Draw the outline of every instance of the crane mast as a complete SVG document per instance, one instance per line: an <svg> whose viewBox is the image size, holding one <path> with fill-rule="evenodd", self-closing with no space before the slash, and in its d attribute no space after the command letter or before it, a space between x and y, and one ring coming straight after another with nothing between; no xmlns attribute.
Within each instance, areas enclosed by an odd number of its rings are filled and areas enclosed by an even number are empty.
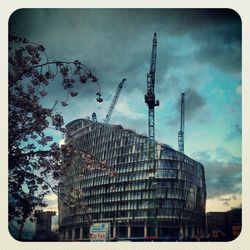
<svg viewBox="0 0 250 250"><path fill-rule="evenodd" d="M178 133L178 148L181 153L184 153L184 127L185 111L185 93L182 93L181 96L181 108L180 125L180 131Z"/></svg>
<svg viewBox="0 0 250 250"><path fill-rule="evenodd" d="M155 157L156 153L155 142L155 133L154 114L154 110L155 106L159 106L159 100L155 99L154 87L155 83L156 60L157 44L157 36L154 32L152 47L150 70L147 76L147 92L145 96L145 102L148 107L148 126L149 148L148 162L149 176L148 185L150 198L149 203L148 224L147 237L157 237L156 205L156 192L155 169Z"/></svg>
<svg viewBox="0 0 250 250"><path fill-rule="evenodd" d="M157 41L157 37L155 32L154 34L152 48L151 63L150 67L150 71L147 75L147 93L145 96L145 102L148 106L148 135L150 140L155 140L155 135L154 116L154 108L155 106L159 106L159 100L155 100L155 96L154 89L155 81L156 61Z"/></svg>
<svg viewBox="0 0 250 250"><path fill-rule="evenodd" d="M111 116L113 112L115 106L119 97L121 91L123 87L123 85L126 80L125 77L119 84L116 91L113 99L107 114L105 120L104 118L104 123L109 123Z"/></svg>

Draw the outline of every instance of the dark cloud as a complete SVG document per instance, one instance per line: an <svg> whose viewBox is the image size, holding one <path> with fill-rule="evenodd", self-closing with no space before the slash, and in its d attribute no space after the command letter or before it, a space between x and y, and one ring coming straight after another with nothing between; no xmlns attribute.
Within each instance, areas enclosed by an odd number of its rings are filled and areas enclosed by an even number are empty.
<svg viewBox="0 0 250 250"><path fill-rule="evenodd" d="M217 9L211 10L202 9L198 10L181 10L166 14L162 10L160 17L164 20L166 20L166 33L179 38L187 35L193 43L198 45L198 47L192 58L187 57L191 62L193 58L200 63L208 63L223 71L240 74L241 68L241 20L238 14L232 10L226 9Z"/></svg>
<svg viewBox="0 0 250 250"><path fill-rule="evenodd" d="M217 149L217 156L219 157L223 152L223 156L227 155L226 159L223 158L219 160L207 157L208 151L202 152L197 152L194 156L204 165L205 169L206 180L207 190L207 194L208 198L215 198L224 195L241 193L241 178L242 168L241 161L235 161L235 157L228 152L224 149L220 148L221 149ZM235 196L233 196L229 199L235 199ZM220 153L218 156L218 151ZM205 154L205 159L204 157Z"/></svg>
<svg viewBox="0 0 250 250"><path fill-rule="evenodd" d="M24 35L30 40L44 45L47 49L47 54L51 60L59 59L68 61L78 59L85 63L99 79L104 100L110 96L123 78L127 79L121 94L128 97L128 101L147 115L147 110L145 109L144 96L146 92L147 74L149 72L153 33L157 32L158 43L157 50L156 84L155 86L156 98L160 100L160 109L169 105L165 117L161 118L162 124L166 121L169 129L179 127L180 105L180 94L186 91L185 118L189 126L206 122L209 118L209 111L208 102L205 98L206 94L201 92L201 86L207 84L206 72L208 64L214 66L218 70L225 72L229 75L240 71L241 35L241 21L237 13L228 9L20 9L13 13L9 22L9 28L11 32L16 32ZM76 118L90 116L94 112L98 111L98 121L102 120L107 113L111 99L98 110L99 105L95 100L97 89L95 84L82 85L78 83L79 96L69 101L69 107L58 109L66 118L66 122ZM144 128L147 124L145 120L136 116L130 119L123 114L114 113L118 118L113 117L113 122L118 121L123 125L137 129L139 125ZM50 105L54 105L54 99L62 100L65 96L59 81L54 81L50 87L49 95L46 100Z"/></svg>
<svg viewBox="0 0 250 250"><path fill-rule="evenodd" d="M201 96L198 92L193 89L188 89L185 93L185 106L186 120L191 119L197 114L198 110L200 110L204 108L206 104L206 102L205 98Z"/></svg>
<svg viewBox="0 0 250 250"><path fill-rule="evenodd" d="M10 30L23 34L30 39L45 45L53 58L64 59L68 60L76 58L85 62L95 71L107 88L113 88L116 83L114 76L119 78L126 77L132 81L134 87L145 88L146 74L149 70L152 36L154 32L158 32L157 76L160 83L164 85L164 75L168 74L174 68L182 67L193 61L210 63L223 70L227 68L235 71L240 69L241 22L236 13L230 10L217 10L167 9L22 9L17 11L11 16L9 24ZM186 50L193 46L197 47L197 52L186 55ZM167 92L172 88L166 88Z"/></svg>
<svg viewBox="0 0 250 250"><path fill-rule="evenodd" d="M204 117L200 114L206 107L206 103L207 105L206 99L199 94L195 89L190 88L185 91L185 121L191 121L195 119L196 121L196 118L199 122L203 122L207 119L203 120ZM181 95L178 96L180 97L175 99L177 99L175 103L174 108L176 115L176 116L169 119L167 119L167 125L171 127L173 126L176 127L176 125L180 123L180 117Z"/></svg>
<svg viewBox="0 0 250 250"><path fill-rule="evenodd" d="M147 73L149 72L153 32L157 32L158 43L157 50L156 87L156 98L160 100L160 108L167 104L176 115L168 114L164 117L169 127L179 125L180 104L179 100L181 92L186 92L186 111L185 120L200 123L206 121L209 115L207 101L201 91L200 86L207 83L205 65L209 64L228 74L239 74L241 66L241 21L237 13L229 9L20 9L13 13L9 21L9 31L22 34L32 41L43 44L47 49L47 54L52 61L58 59L68 61L78 59L85 63L99 79L104 100L110 96L121 80L126 77L126 86L121 93L127 96L131 102L141 99L140 103L133 104L137 107L145 105L144 98L146 91ZM77 98L70 101L70 106L60 110L69 121L76 118L89 116L98 109L99 105L95 100L97 89L95 84L82 85L78 83L79 94ZM55 81L50 85L49 95L46 101L52 105L55 99L61 100L65 97L59 81ZM100 118L104 118L110 105L106 105L101 111ZM136 124L132 118L131 120L119 119L129 126ZM233 135L227 135L229 139Z"/></svg>
<svg viewBox="0 0 250 250"><path fill-rule="evenodd" d="M204 160L207 161L211 160L211 151L207 150L209 151L202 151L191 154L193 155L191 156L195 158L193 159L201 159L203 162Z"/></svg>
<svg viewBox="0 0 250 250"><path fill-rule="evenodd" d="M236 195L233 195L228 198L219 198L218 200L220 201L229 202L233 200L237 200L237 199Z"/></svg>
<svg viewBox="0 0 250 250"><path fill-rule="evenodd" d="M213 161L209 162L204 162L206 174L207 190L208 198L212 198L217 197L223 195L235 193L241 193L241 164L229 163L222 162L216 161Z"/></svg>
<svg viewBox="0 0 250 250"><path fill-rule="evenodd" d="M227 202L231 200L231 198L220 198L217 200Z"/></svg>
<svg viewBox="0 0 250 250"><path fill-rule="evenodd" d="M122 124L124 128L134 129L137 132L143 133L147 131L147 117L135 117L127 115L121 114L123 115L118 115L120 114L116 111L112 118L112 123L117 124L121 124L121 119L127 121L126 123Z"/></svg>
<svg viewBox="0 0 250 250"><path fill-rule="evenodd" d="M126 89L122 90L127 96L131 96L131 101L138 99L141 95L136 97L134 93L146 93L147 72L149 72L153 32L157 32L158 41L157 52L156 86L155 85L156 96L163 105L170 100L177 103L173 109L179 114L179 104L178 97L180 93L186 91L186 120L196 119L197 123L208 117L199 115L199 111L203 111L206 106L206 101L200 93L199 88L206 80L200 67L205 64L210 64L219 69L233 74L240 71L241 35L241 24L240 19L234 11L226 9L109 9L20 9L13 13L9 22L9 31L22 34L32 41L43 44L47 49L47 54L51 60L64 60L68 61L77 59L85 63L99 79L103 96L105 100L114 90L123 78L127 78ZM96 85L82 85L78 83L79 94L77 100L71 100L69 106L61 111L68 119L89 116L97 109L98 105L95 100L97 89ZM55 99L62 100L65 96L59 82L55 81L51 84L48 97L46 101L52 105ZM168 117L168 126L179 124L179 115L175 117ZM144 105L143 95L141 105ZM104 116L107 111L103 109Z"/></svg>
<svg viewBox="0 0 250 250"><path fill-rule="evenodd" d="M170 118L166 118L167 123L166 121L166 123L169 127L173 128L180 127L179 123L180 125L180 118L176 116L177 117L172 118L168 119Z"/></svg>
<svg viewBox="0 0 250 250"><path fill-rule="evenodd" d="M174 18L178 18L177 26L179 28L175 30L175 34L179 34L184 32L188 29L195 34L204 34L203 39L210 36L204 32L204 29L211 29L215 26L219 26L224 31L223 35L225 42L228 41L234 40L236 35L239 35L240 33L237 27L241 25L241 21L239 15L235 11L228 9L188 9L190 10L184 9L180 9L177 11L172 9L172 15L170 18L174 24L175 23ZM228 23L232 25L231 28L231 32L226 28ZM165 15L164 10L160 13L162 13L161 18ZM174 27L173 26L170 22L170 27ZM210 39L214 39L211 36ZM201 28L205 28L202 30Z"/></svg>
<svg viewBox="0 0 250 250"><path fill-rule="evenodd" d="M236 45L227 45L222 42L224 41L221 41L221 45L217 40L217 44L212 43L204 44L196 55L197 60L201 63L209 63L220 69L224 71L227 71L233 73L239 73L241 69L241 52L239 49L239 45L235 46Z"/></svg>
<svg viewBox="0 0 250 250"><path fill-rule="evenodd" d="M209 63L222 70L233 73L240 73L241 69L241 20L238 14L232 10L226 9L217 10L199 10L198 12L193 10L185 12L184 10L181 11L181 15L178 32L184 34L188 29L188 33L193 41L199 43L199 48L195 54L195 59L201 63L205 62Z"/></svg>
<svg viewBox="0 0 250 250"><path fill-rule="evenodd" d="M232 157L232 155L226 150L224 149L226 148L221 147L217 147L215 150L216 155L218 159L223 159L223 160L227 159L231 159Z"/></svg>
<svg viewBox="0 0 250 250"><path fill-rule="evenodd" d="M226 141L230 141L236 138L240 138L239 137L241 138L242 134L242 130L241 125L237 124L235 124L233 128L232 127L231 132L226 135L225 139Z"/></svg>

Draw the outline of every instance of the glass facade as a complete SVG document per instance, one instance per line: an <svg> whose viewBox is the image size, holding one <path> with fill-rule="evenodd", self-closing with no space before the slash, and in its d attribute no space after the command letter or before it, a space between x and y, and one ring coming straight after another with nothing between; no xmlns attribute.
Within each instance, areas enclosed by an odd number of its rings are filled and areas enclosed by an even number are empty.
<svg viewBox="0 0 250 250"><path fill-rule="evenodd" d="M119 125L112 125L92 122L86 119L79 119L67 125L66 141L72 140L100 160L105 160L108 168L116 174L113 175L95 168L83 172L80 163L69 167L61 181L63 184L60 193L77 192L82 194L81 204L88 206L88 213L80 209L75 214L59 200L59 229L62 240L82 240L88 238L88 225L86 216L91 216L93 223L106 222L111 223L111 239L139 239L147 238L148 234L149 212L152 207L152 198L155 211L155 218L157 222L157 236L167 239L182 239L196 237L201 237L205 235L205 211L206 191L204 167L199 163L164 144L156 143L155 178L153 188L149 181L149 167L148 163L149 147L148 137L136 133L132 130L126 129Z"/></svg>

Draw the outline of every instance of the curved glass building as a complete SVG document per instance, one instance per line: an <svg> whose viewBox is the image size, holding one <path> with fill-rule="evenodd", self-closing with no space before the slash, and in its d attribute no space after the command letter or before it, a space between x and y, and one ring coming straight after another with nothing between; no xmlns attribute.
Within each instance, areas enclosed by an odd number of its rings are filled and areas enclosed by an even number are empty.
<svg viewBox="0 0 250 250"><path fill-rule="evenodd" d="M150 184L150 173L148 164L149 146L149 141L147 137L126 129L119 125L112 125L100 123L95 123L87 119L79 119L67 124L66 143L71 140L93 155L96 159L105 160L109 170L115 172L113 176L109 172L98 169L91 169L81 174L77 161L65 171L65 176L61 179L62 185L60 193L77 192L81 194L79 209L73 211L59 200L59 227L61 240L87 240L89 231L88 215L94 223L109 223L111 239L141 240L150 238L148 230L150 222L154 221L157 239L170 240L182 240L203 237L205 233L205 213L206 191L204 167L198 162L164 144L156 142L155 176L154 181ZM81 209L81 205L88 206L88 211Z"/></svg>

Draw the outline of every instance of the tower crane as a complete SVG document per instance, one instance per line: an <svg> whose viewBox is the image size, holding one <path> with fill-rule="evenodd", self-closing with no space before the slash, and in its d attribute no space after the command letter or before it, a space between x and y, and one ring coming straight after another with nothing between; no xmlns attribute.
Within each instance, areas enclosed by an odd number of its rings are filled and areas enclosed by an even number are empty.
<svg viewBox="0 0 250 250"><path fill-rule="evenodd" d="M184 152L184 131L185 109L185 93L182 93L181 96L181 105L180 109L181 113L180 118L180 129L178 133L178 151L182 153L180 156L180 165L181 169L182 169L184 162L185 157ZM182 209L180 209L179 218L181 222L181 226L182 226L183 220L182 220L185 203L184 201ZM183 237L183 233L184 232L180 233L180 238Z"/></svg>
<svg viewBox="0 0 250 250"><path fill-rule="evenodd" d="M151 63L150 67L150 71L147 75L147 93L145 96L145 102L148 106L148 131L149 139L151 140L155 140L155 135L154 116L154 108L155 106L159 106L159 100L155 100L155 96L154 89L155 81L156 61L157 40L157 36L155 32L154 34L152 48Z"/></svg>
<svg viewBox="0 0 250 250"><path fill-rule="evenodd" d="M184 127L185 111L185 93L182 93L181 96L181 108L180 125L180 131L178 133L178 148L180 152L184 154Z"/></svg>
<svg viewBox="0 0 250 250"><path fill-rule="evenodd" d="M126 78L124 78L119 84L117 88L113 99L107 114L104 120L104 123L109 123L111 116L113 112L115 106L119 97L121 91L123 87L123 85L126 80Z"/></svg>
<svg viewBox="0 0 250 250"><path fill-rule="evenodd" d="M150 70L147 76L147 92L145 96L145 102L148 107L148 126L149 148L148 166L149 170L149 192L150 196L149 211L148 217L149 221L148 227L148 231L147 233L148 237L156 237L157 235L156 228L157 230L156 209L156 189L155 184L156 186L155 175L155 157L156 153L155 140L155 135L154 112L154 108L159 105L159 100L155 99L154 87L155 83L156 60L157 44L157 35L158 34L154 33L152 47L151 61Z"/></svg>

